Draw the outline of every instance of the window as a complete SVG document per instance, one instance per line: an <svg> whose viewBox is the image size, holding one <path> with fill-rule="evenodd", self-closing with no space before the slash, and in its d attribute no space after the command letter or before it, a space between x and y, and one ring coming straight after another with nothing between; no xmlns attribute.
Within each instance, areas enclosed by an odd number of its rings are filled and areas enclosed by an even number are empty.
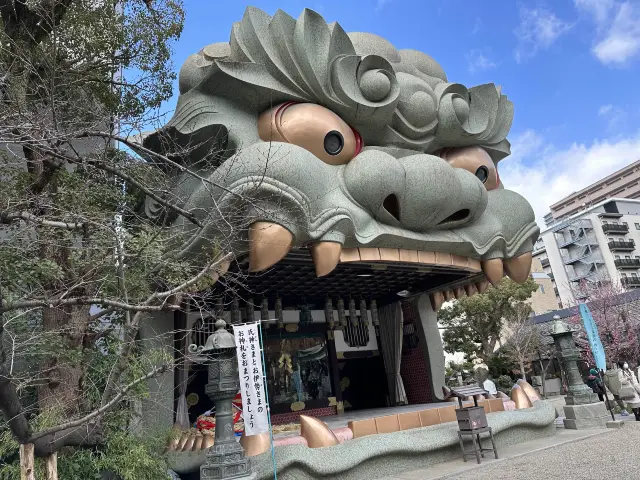
<svg viewBox="0 0 640 480"><path fill-rule="evenodd" d="M627 277L626 273L621 273L621 277L623 278L627 278Z"/></svg>
<svg viewBox="0 0 640 480"><path fill-rule="evenodd" d="M542 285L540 285L540 290L543 295L545 293L544 286Z"/></svg>
<svg viewBox="0 0 640 480"><path fill-rule="evenodd" d="M640 230L640 223L636 223L634 224L636 229L636 230Z"/></svg>
<svg viewBox="0 0 640 480"><path fill-rule="evenodd" d="M614 258L615 259L617 260L621 258L620 257L619 255L615 255Z"/></svg>
<svg viewBox="0 0 640 480"><path fill-rule="evenodd" d="M632 279L637 279L638 277L639 276L635 273L633 273L630 275L634 278Z"/></svg>
<svg viewBox="0 0 640 480"><path fill-rule="evenodd" d="M366 326L359 315L355 324L352 324L347 317L347 325L343 328L343 332L345 343L351 347L365 347L369 341L369 330L367 324Z"/></svg>
<svg viewBox="0 0 640 480"><path fill-rule="evenodd" d="M621 222L622 224L623 225L628 227L628 223L626 222Z"/></svg>
<svg viewBox="0 0 640 480"><path fill-rule="evenodd" d="M631 259L631 256L627 256L629 255L625 256L625 259Z"/></svg>

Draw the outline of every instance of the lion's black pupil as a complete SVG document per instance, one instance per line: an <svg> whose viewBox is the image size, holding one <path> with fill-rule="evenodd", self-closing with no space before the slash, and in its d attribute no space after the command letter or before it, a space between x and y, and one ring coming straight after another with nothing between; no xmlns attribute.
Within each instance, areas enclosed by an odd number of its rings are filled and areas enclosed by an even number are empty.
<svg viewBox="0 0 640 480"><path fill-rule="evenodd" d="M339 132L335 131L331 131L325 136L324 141L324 147L326 152L331 155L338 155L342 150L344 145L344 141L343 137Z"/></svg>
<svg viewBox="0 0 640 480"><path fill-rule="evenodd" d="M488 171L487 167L483 166L481 166L476 170L475 175L482 183L486 182L488 178Z"/></svg>

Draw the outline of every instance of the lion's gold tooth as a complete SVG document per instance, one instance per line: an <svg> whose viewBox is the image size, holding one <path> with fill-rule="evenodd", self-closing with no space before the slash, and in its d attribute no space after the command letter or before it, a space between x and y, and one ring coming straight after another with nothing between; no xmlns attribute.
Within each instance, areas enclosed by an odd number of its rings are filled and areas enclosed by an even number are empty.
<svg viewBox="0 0 640 480"><path fill-rule="evenodd" d="M483 271L487 279L494 286L498 284L502 279L504 275L503 268L503 263L502 259L498 258L493 258L495 259L484 260L481 262Z"/></svg>
<svg viewBox="0 0 640 480"><path fill-rule="evenodd" d="M489 286L489 282L485 280L484 281L480 281L476 283L476 287L478 291L479 294L485 293Z"/></svg>
<svg viewBox="0 0 640 480"><path fill-rule="evenodd" d="M257 272L265 270L274 265L287 255L293 243L293 234L283 226L270 222L260 221L252 224L249 228L249 239L250 247L249 272Z"/></svg>
<svg viewBox="0 0 640 480"><path fill-rule="evenodd" d="M517 257L509 258L504 261L504 267L507 274L512 280L518 283L522 283L526 281L530 274L532 262L532 252L528 252Z"/></svg>
<svg viewBox="0 0 640 480"><path fill-rule="evenodd" d="M333 271L339 262L342 250L342 246L340 243L328 241L324 241L314 245L310 249L315 268L316 276L321 277L326 275Z"/></svg>
<svg viewBox="0 0 640 480"><path fill-rule="evenodd" d="M430 295L431 306L435 312L439 311L443 304L445 300L442 292L435 292Z"/></svg>

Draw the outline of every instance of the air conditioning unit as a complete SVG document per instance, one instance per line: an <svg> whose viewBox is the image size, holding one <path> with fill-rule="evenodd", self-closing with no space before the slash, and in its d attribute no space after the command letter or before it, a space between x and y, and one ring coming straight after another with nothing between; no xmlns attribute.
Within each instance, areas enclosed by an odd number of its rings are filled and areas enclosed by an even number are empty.
<svg viewBox="0 0 640 480"><path fill-rule="evenodd" d="M540 376L532 376L532 385L535 386L542 386L542 377Z"/></svg>

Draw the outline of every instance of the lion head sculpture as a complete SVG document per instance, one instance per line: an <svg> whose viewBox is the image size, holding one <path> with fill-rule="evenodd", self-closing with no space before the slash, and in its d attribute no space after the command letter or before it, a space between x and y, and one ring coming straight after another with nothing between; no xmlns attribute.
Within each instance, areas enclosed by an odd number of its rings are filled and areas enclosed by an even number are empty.
<svg viewBox="0 0 640 480"><path fill-rule="evenodd" d="M309 248L317 276L327 275L334 269L347 249L373 253L372 261L380 260L384 249L402 249L429 255L445 254L460 259L469 271L482 271L491 282L503 277L503 270L516 281L524 281L530 272L532 247L539 233L530 204L520 195L502 187L498 163L511 153L507 137L513 118L513 105L493 83L470 88L449 82L441 66L429 56L416 50L398 50L385 39L366 33L345 33L338 23L327 24L319 14L307 9L296 20L280 10L272 17L257 8L248 8L241 22L234 24L229 42L209 45L187 59L179 76L180 95L173 119L163 128L146 137L143 146L196 169L205 182L174 170L183 205L206 223L200 228L182 218L165 219L192 235L182 254L200 254L219 236L232 237L236 258L248 254L250 271L262 271L278 263L291 249ZM247 228L229 232L224 217L241 215ZM149 198L145 210L152 216L160 210Z"/></svg>

